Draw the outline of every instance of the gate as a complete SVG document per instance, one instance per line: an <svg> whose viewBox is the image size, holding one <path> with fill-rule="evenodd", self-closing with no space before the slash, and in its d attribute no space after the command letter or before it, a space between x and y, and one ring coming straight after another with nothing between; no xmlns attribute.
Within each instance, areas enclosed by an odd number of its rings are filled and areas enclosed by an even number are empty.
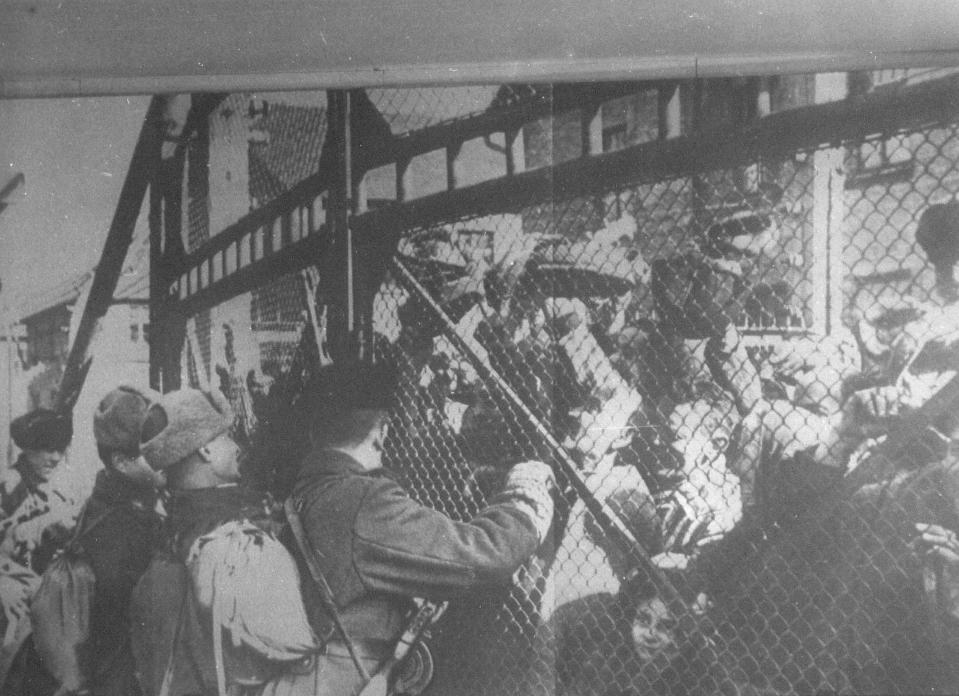
<svg viewBox="0 0 959 696"><path fill-rule="evenodd" d="M152 374L159 387L210 384L229 395L238 413L236 432L251 448L249 475L281 496L307 440L296 399L315 368L354 353L395 363L401 380L386 456L415 498L459 520L476 514L508 464L525 459L547 460L557 473L559 505L551 541L517 575L510 591L458 602L434 631L438 694L934 693L956 691L949 569L925 560L915 541L921 521L957 528L952 461L943 448L959 369L950 327L959 181L959 82L953 74L914 73L833 102L808 103L817 78L363 90L287 95L196 95L161 157L161 177L152 194Z"/></svg>

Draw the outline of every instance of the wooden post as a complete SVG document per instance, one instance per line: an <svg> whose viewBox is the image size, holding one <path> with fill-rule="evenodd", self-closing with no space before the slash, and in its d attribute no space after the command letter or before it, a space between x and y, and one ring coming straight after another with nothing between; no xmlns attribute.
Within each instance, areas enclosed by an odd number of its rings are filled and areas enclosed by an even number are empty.
<svg viewBox="0 0 959 696"><path fill-rule="evenodd" d="M658 137L662 140L681 136L681 104L680 99L681 91L677 83L670 83L659 88L658 97Z"/></svg>
<svg viewBox="0 0 959 696"><path fill-rule="evenodd" d="M161 330L163 312L161 306L161 301L167 298L169 285L162 274L163 262L163 208L164 202L162 178L162 173L154 179L150 189L150 208L148 217L150 238L149 321L151 332L151 339L149 343L149 381L152 388L162 392L164 380L162 367L164 356L160 346L165 342L161 338L166 332Z"/></svg>
<svg viewBox="0 0 959 696"><path fill-rule="evenodd" d="M335 361L361 357L364 352L358 297L362 297L362 292L356 293L362 276L356 266L356 254L350 220L354 213L355 193L353 170L353 134L351 114L351 92L347 90L329 90L328 95L328 135L326 147L332 149L327 160L333 169L329 197L328 220L332 242L331 256L323 261L321 277L330 298L329 342L331 355Z"/></svg>
<svg viewBox="0 0 959 696"><path fill-rule="evenodd" d="M599 104L586 104L582 110L582 156L586 157L593 154L599 154L603 152L602 111Z"/></svg>
<svg viewBox="0 0 959 696"><path fill-rule="evenodd" d="M845 214L845 195L844 150L840 148L825 148L816 151L814 157L813 208L813 331L822 336L840 329L843 307L842 284L843 271L842 264L843 230ZM847 81L843 73L816 75L815 82L815 102L821 104L832 102L845 98L848 92Z"/></svg>
<svg viewBox="0 0 959 696"><path fill-rule="evenodd" d="M457 179L457 162L461 149L461 143L456 143L447 146L445 150L447 186L447 190L451 191L456 189L458 184Z"/></svg>
<svg viewBox="0 0 959 696"><path fill-rule="evenodd" d="M397 161L395 165L396 187L396 202L404 202L407 198L408 193L409 173L409 169L410 159L402 159Z"/></svg>
<svg viewBox="0 0 959 696"><path fill-rule="evenodd" d="M836 148L832 153L830 184L830 195L831 201L829 223L829 297L827 321L827 332L834 333L842 327L842 319L844 308L843 281L845 272L843 265L843 250L845 243L845 220L846 216L845 191L846 179L844 165L844 151Z"/></svg>
<svg viewBox="0 0 959 696"><path fill-rule="evenodd" d="M836 330L841 325L842 303L842 232L845 213L844 204L845 177L842 170L844 152L836 147L817 151L814 156L813 217L813 250L812 275L813 297L812 307L814 332L819 335L825 335Z"/></svg>

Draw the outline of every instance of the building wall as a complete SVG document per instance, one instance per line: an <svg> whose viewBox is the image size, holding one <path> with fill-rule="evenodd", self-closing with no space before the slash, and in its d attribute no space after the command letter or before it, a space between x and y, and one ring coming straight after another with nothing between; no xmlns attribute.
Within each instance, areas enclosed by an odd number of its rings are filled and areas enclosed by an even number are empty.
<svg viewBox="0 0 959 696"><path fill-rule="evenodd" d="M100 327L89 348L93 360L82 391L74 408L74 437L66 460L57 473L57 481L78 500L83 500L90 492L97 471L101 468L92 431L92 418L99 401L116 386L126 383L145 388L149 386L149 310L146 304L123 304L113 304L101 321Z"/></svg>
<svg viewBox="0 0 959 696"><path fill-rule="evenodd" d="M70 306L65 304L53 307L29 317L23 321L27 332L27 360L32 365L40 362L47 363L64 363L69 351L69 329L71 314Z"/></svg>

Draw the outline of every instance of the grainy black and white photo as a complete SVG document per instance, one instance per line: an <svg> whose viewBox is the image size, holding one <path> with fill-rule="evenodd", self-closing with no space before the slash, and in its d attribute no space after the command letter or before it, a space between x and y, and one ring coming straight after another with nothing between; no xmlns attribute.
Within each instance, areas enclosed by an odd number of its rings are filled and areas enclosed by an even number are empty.
<svg viewBox="0 0 959 696"><path fill-rule="evenodd" d="M541 80L532 70L507 79L266 89L258 86L0 100L0 696L597 696L952 694L959 688L959 68L822 65L811 71L759 63L727 74Z"/></svg>

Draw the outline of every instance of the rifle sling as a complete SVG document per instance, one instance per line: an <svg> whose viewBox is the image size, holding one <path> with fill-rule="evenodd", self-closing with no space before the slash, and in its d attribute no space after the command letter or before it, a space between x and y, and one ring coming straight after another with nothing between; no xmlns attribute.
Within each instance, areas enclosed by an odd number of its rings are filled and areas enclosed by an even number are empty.
<svg viewBox="0 0 959 696"><path fill-rule="evenodd" d="M358 672L365 682L369 682L371 676L359 658L356 645L346 630L335 604L330 587L317 561L316 554L307 538L300 518L292 498L287 498L284 504L286 516L301 554L309 570L311 576L318 587L320 596L326 610L343 639Z"/></svg>

